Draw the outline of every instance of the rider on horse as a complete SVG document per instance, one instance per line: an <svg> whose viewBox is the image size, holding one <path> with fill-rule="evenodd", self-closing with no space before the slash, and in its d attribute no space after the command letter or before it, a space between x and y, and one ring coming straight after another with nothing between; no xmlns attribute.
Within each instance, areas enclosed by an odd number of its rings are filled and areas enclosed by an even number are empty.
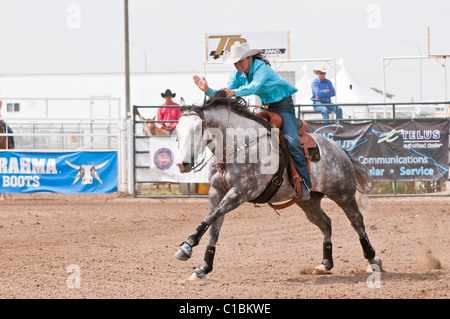
<svg viewBox="0 0 450 319"><path fill-rule="evenodd" d="M224 91L225 91L228 97L235 96L242 96L257 95L270 111L274 112L280 115L283 120L283 124L281 128L287 147L292 158L297 171L304 180L301 184L302 192L301 200L307 200L311 197L309 190L312 186L304 151L301 146L299 138L294 106L291 95L299 91L270 67L270 63L262 57L262 51L257 49L251 49L247 43L239 44L237 43L231 47L230 55L224 56L224 63L230 64L233 63L236 68L231 75ZM205 78L194 75L194 82L208 97L217 91L209 87Z"/></svg>

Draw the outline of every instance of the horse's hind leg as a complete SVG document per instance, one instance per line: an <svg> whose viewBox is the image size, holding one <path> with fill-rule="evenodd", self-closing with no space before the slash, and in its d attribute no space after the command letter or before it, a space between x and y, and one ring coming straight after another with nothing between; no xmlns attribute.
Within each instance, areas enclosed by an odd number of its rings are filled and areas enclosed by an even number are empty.
<svg viewBox="0 0 450 319"><path fill-rule="evenodd" d="M361 246L362 246L364 256L368 261L373 270L377 266L379 267L378 271L380 271L382 264L380 259L376 256L375 251L370 242L368 236L366 232L362 214L359 210L355 196L347 203L337 203L344 211L346 215L350 221L352 226L358 234Z"/></svg>
<svg viewBox="0 0 450 319"><path fill-rule="evenodd" d="M311 199L307 201L300 202L296 203L301 207L309 221L320 229L324 237L323 244L323 259L321 264L314 269L317 271L328 271L333 268L332 245L331 239L332 231L331 220L325 213L322 209L320 205L322 199L324 195L320 193L311 192Z"/></svg>

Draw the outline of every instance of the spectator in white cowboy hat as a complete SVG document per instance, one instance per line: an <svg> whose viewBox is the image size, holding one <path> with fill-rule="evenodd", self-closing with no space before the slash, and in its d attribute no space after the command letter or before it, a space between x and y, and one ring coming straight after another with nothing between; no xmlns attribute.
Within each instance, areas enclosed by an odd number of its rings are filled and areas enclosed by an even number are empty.
<svg viewBox="0 0 450 319"><path fill-rule="evenodd" d="M313 106L315 111L322 114L323 119L329 119L329 112L336 112L336 106L331 103L331 97L335 96L335 90L333 85L331 81L326 78L326 74L328 70L322 65L321 65L313 69L313 72L318 76L313 81L311 85L312 91L312 96L311 100L316 104L331 104L329 105L321 105ZM337 119L343 119L342 109L339 107L337 107Z"/></svg>
<svg viewBox="0 0 450 319"><path fill-rule="evenodd" d="M181 112L179 107L172 107L168 108L164 107L160 107L157 112L157 120L164 121L175 121L180 120ZM161 96L165 99L165 103L162 104L162 106L177 106L180 105L176 103L172 100L176 95L176 93L172 93L170 89L166 89L165 93L161 93ZM176 135L176 131L177 122L164 122L160 123L162 128L168 131L173 135Z"/></svg>
<svg viewBox="0 0 450 319"><path fill-rule="evenodd" d="M283 124L281 130L285 139L287 146L295 165L297 171L303 178L301 200L308 200L310 197L311 180L307 167L306 159L299 140L294 105L291 95L299 91L270 67L270 63L262 56L262 51L257 49L251 49L248 43L236 43L231 48L229 55L224 56L224 63L230 64L234 64L236 69L232 73L224 90L228 97L235 96L239 97L253 95L257 95L263 103L268 105L269 110L279 114L283 120ZM208 97L217 91L209 87L206 78L194 75L194 82Z"/></svg>

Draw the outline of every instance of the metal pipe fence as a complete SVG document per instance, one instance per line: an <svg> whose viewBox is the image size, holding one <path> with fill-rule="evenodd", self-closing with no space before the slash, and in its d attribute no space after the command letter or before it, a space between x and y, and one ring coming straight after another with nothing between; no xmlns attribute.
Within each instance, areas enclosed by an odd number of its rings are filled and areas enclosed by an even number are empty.
<svg viewBox="0 0 450 319"><path fill-rule="evenodd" d="M16 151L25 151L29 150L38 151L61 150L118 150L120 136L119 125L119 120L114 120L101 118L93 119L24 119L10 119L7 120L7 125L12 129L13 133L6 132L0 134L0 136L13 137Z"/></svg>
<svg viewBox="0 0 450 319"><path fill-rule="evenodd" d="M347 121L352 122L376 120L409 119L419 118L436 119L448 118L450 105L450 101L444 102L401 102L379 103L337 103L334 107L350 108L354 109L353 116L339 120L332 118L325 120L321 118L321 114L314 111L311 104L295 104L297 118L310 122L318 121L321 122L328 122ZM151 136L145 134L143 127L146 123L178 122L176 121L144 120L143 118L135 119L140 114L139 109L145 109L156 110L162 106L145 106L133 105L133 112L133 178L135 182L134 197L152 197L156 198L165 197L169 198L174 197L207 197L197 193L198 185L191 183L184 185L185 188L183 194L159 194L152 192L145 194L142 190L144 183L149 185L175 183L168 181L140 180L136 180L136 169L148 169L148 166L136 165L136 155L148 155L150 151L144 150L136 150L135 139L151 139ZM410 192L414 189L418 189L417 185L410 186L411 182L404 182L392 181L390 187L386 186L386 182L382 183L377 182L374 184L380 184L379 188L387 189L393 193L375 194L369 194L369 196L424 196L437 195L450 196L450 186L448 181L443 183L419 182L426 186L424 193L408 193L404 194L400 193L400 189ZM425 116L418 111L418 106L431 106L437 110L432 114ZM257 108L262 106L249 106L252 108ZM443 194L440 190L446 190ZM177 106L166 106L169 107L179 107Z"/></svg>

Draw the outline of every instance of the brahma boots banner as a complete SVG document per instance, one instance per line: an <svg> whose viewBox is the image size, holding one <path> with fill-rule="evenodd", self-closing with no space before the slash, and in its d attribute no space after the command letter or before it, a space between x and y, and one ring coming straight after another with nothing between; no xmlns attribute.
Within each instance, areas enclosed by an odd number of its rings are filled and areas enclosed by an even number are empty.
<svg viewBox="0 0 450 319"><path fill-rule="evenodd" d="M372 121L361 123L350 123L345 121L336 123L308 123L308 132L321 134L334 140L361 162L367 166L375 181L432 181L436 180L445 181L449 179L449 119L424 119L402 120L393 120Z"/></svg>
<svg viewBox="0 0 450 319"><path fill-rule="evenodd" d="M108 193L117 191L117 173L118 169L117 156L117 152L77 152L55 153L17 152L4 151L0 153L0 193L19 193L42 192L69 193Z"/></svg>

